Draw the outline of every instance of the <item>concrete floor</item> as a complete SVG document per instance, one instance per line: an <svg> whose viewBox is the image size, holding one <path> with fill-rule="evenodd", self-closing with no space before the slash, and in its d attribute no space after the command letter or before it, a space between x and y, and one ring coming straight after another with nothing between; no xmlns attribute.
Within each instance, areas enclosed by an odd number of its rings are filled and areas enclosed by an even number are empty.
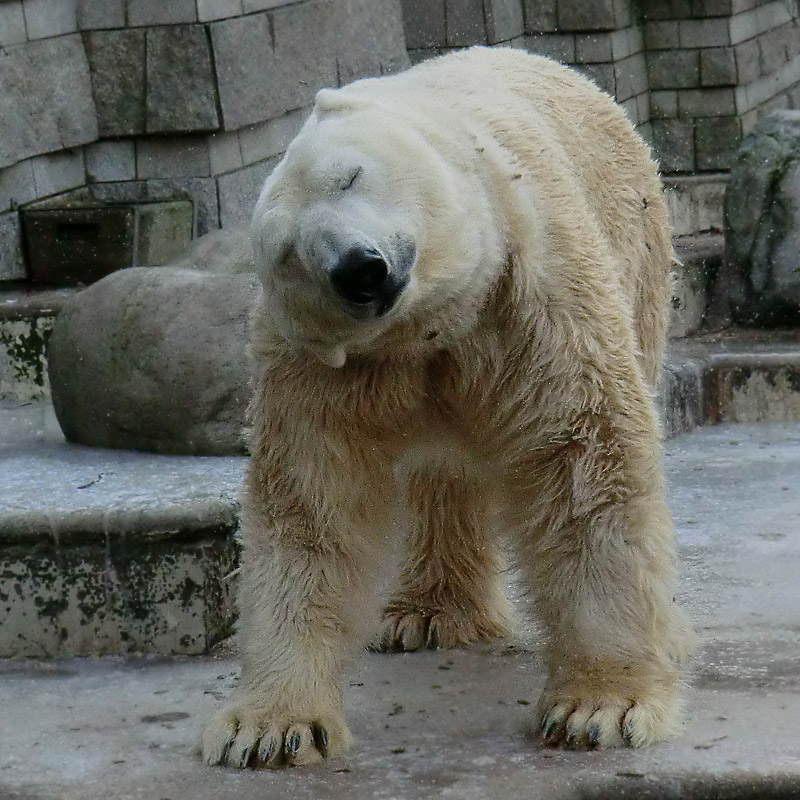
<svg viewBox="0 0 800 800"><path fill-rule="evenodd" d="M201 766L192 749L200 724L232 687L238 666L232 658L106 659L0 662L0 797L4 800L128 800L175 800L349 798L484 800L488 798L800 798L800 422L705 427L666 443L666 464L683 561L680 595L694 620L702 641L688 689L684 730L680 740L645 750L577 753L543 749L525 737L524 726L544 680L535 634L522 632L512 641L461 650L398 655L364 654L346 681L346 709L358 743L350 755L318 766L281 772L239 772Z"/></svg>

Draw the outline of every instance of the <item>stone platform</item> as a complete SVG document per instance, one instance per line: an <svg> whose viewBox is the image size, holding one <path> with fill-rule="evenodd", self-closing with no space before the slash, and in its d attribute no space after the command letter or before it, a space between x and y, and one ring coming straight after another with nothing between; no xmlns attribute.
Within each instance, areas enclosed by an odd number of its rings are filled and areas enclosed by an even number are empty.
<svg viewBox="0 0 800 800"><path fill-rule="evenodd" d="M34 660L0 661L0 796L5 800L195 800L330 799L441 800L616 798L714 798L724 800L800 797L800 458L800 423L779 422L708 426L669 441L664 449L670 496L683 560L679 594L694 622L701 641L687 691L685 723L678 741L642 750L578 753L543 749L525 737L524 728L543 681L541 652L535 631L522 623L515 638L494 645L399 656L363 653L344 682L347 713L358 743L348 756L318 766L282 772L239 772L201 766L192 749L202 721L230 691L238 669L232 657ZM208 477L200 472L196 490L203 503L211 502L202 489ZM87 483L96 477L94 465L75 479ZM521 616L525 604L518 598L514 604Z"/></svg>

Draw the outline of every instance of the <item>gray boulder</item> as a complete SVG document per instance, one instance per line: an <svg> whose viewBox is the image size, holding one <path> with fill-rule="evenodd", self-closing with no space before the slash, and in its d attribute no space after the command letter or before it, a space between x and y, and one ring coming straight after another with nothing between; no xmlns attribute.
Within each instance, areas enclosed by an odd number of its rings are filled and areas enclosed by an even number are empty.
<svg viewBox="0 0 800 800"><path fill-rule="evenodd" d="M249 369L245 351L248 334L248 315L260 289L253 274L227 275L160 267L124 269L109 275L71 299L60 312L48 345L48 367L54 408L67 440L91 446L144 450L161 453L203 455L228 455L244 453L242 431L248 396Z"/></svg>
<svg viewBox="0 0 800 800"><path fill-rule="evenodd" d="M251 238L248 229L235 227L212 231L194 240L184 252L175 260L171 262L169 266L231 275L236 274L253 273L255 269Z"/></svg>
<svg viewBox="0 0 800 800"><path fill-rule="evenodd" d="M725 259L715 287L716 313L738 324L764 326L791 325L800 323L800 111L773 112L761 120L744 140L732 169L725 200Z"/></svg>

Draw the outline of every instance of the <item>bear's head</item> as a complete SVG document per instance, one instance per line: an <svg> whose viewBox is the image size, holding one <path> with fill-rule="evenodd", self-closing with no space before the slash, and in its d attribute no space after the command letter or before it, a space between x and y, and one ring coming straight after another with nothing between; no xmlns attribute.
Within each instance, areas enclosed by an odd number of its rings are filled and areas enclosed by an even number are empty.
<svg viewBox="0 0 800 800"><path fill-rule="evenodd" d="M313 113L265 184L254 213L252 229L257 269L265 290L264 308L280 335L293 346L311 351L329 366L343 366L348 354L369 352L389 341L431 341L444 332L451 339L469 326L485 292L487 264L502 259L503 246L483 183L474 172L474 144L456 145L412 105L396 100L379 103L373 95L377 85L393 79L362 80L343 89L320 91Z"/></svg>

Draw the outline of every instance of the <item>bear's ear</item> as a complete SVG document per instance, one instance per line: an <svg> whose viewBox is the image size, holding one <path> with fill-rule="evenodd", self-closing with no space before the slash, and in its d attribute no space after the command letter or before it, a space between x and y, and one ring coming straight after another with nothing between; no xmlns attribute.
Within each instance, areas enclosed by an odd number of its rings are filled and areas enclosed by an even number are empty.
<svg viewBox="0 0 800 800"><path fill-rule="evenodd" d="M315 110L318 117L322 117L333 113L351 110L358 107L354 97L345 92L340 89L322 89L316 94L315 106Z"/></svg>

